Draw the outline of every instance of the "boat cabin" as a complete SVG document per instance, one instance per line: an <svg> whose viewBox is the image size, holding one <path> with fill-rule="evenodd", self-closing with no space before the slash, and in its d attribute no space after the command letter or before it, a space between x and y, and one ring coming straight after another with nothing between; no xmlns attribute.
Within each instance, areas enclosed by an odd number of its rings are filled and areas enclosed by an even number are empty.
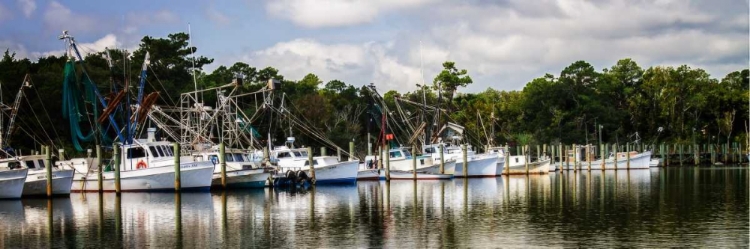
<svg viewBox="0 0 750 249"><path fill-rule="evenodd" d="M44 170L45 168L44 160L46 155L30 155L28 156L23 156L11 158L0 159L0 168L18 169L19 168L27 168L32 171L39 170Z"/></svg>
<svg viewBox="0 0 750 249"><path fill-rule="evenodd" d="M174 156L172 144L170 142L162 141L158 141L154 142L142 142L133 144L123 145L121 147L121 156L122 171L142 169L153 167L173 166L174 162Z"/></svg>

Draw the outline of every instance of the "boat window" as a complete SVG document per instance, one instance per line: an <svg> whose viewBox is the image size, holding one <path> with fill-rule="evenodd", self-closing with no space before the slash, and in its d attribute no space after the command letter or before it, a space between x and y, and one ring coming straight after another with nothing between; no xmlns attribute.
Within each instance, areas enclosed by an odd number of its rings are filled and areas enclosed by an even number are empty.
<svg viewBox="0 0 750 249"><path fill-rule="evenodd" d="M194 155L193 158L193 160L197 162L201 161L205 161L203 159L203 156L201 155Z"/></svg>
<svg viewBox="0 0 750 249"><path fill-rule="evenodd" d="M36 168L36 167L33 160L28 160L30 161L25 161L26 166L31 169Z"/></svg>
<svg viewBox="0 0 750 249"><path fill-rule="evenodd" d="M277 158L284 158L289 157L291 156L289 152L280 152L282 153L278 153Z"/></svg>
<svg viewBox="0 0 750 249"><path fill-rule="evenodd" d="M515 158L515 162L518 163L519 161L519 159L517 158Z"/></svg>
<svg viewBox="0 0 750 249"><path fill-rule="evenodd" d="M169 155L165 154L167 153L163 151L162 146L155 146L158 152L159 156L164 157Z"/></svg>
<svg viewBox="0 0 750 249"><path fill-rule="evenodd" d="M305 161L305 166L309 166L309 160L307 161ZM315 159L313 165L316 166L314 165L318 165L317 159L316 161Z"/></svg>
<svg viewBox="0 0 750 249"><path fill-rule="evenodd" d="M160 146L163 148L163 152L164 152L166 156L173 156L173 152L171 147L164 145Z"/></svg>
<svg viewBox="0 0 750 249"><path fill-rule="evenodd" d="M425 153L435 153L435 148L433 147L429 147L424 149Z"/></svg>
<svg viewBox="0 0 750 249"><path fill-rule="evenodd" d="M158 152L157 154L156 146L150 146L149 148L153 157L158 157L160 156Z"/></svg>
<svg viewBox="0 0 750 249"><path fill-rule="evenodd" d="M243 154L237 153L232 154L234 155L234 160L237 162L241 162L245 161L242 155Z"/></svg>
<svg viewBox="0 0 750 249"><path fill-rule="evenodd" d="M137 147L135 148L129 148L127 151L127 157L128 159L133 158L141 158L146 156L146 154L143 148Z"/></svg>
<svg viewBox="0 0 750 249"><path fill-rule="evenodd" d="M234 159L231 153L225 153L225 161L228 162L234 162Z"/></svg>
<svg viewBox="0 0 750 249"><path fill-rule="evenodd" d="M411 157L411 153L408 151L403 151L405 157Z"/></svg>
<svg viewBox="0 0 750 249"><path fill-rule="evenodd" d="M391 158L394 158L401 157L401 152L399 151L393 151L389 153Z"/></svg>
<svg viewBox="0 0 750 249"><path fill-rule="evenodd" d="M40 160L37 160L39 167L40 168L45 168L45 165L43 160L42 159L38 159Z"/></svg>

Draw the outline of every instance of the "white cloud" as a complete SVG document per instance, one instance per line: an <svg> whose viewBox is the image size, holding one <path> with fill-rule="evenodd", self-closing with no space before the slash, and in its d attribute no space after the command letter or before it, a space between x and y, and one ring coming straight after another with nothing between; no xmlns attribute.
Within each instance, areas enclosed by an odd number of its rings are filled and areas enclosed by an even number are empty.
<svg viewBox="0 0 750 249"><path fill-rule="evenodd" d="M348 26L371 22L377 17L385 12L401 9L410 8L422 5L432 0L390 0L370 1L348 0L269 0L266 5L267 12L276 17L290 20L296 24L301 26L314 28Z"/></svg>
<svg viewBox="0 0 750 249"><path fill-rule="evenodd" d="M404 62L389 53L393 50L392 44L387 44L371 42L356 44L323 44L317 41L308 39L296 39L291 41L278 43L268 48L250 53L239 59L253 65L261 67L270 66L277 68L284 77L291 80L298 80L308 73L313 73L319 76L324 82L336 79L355 85L361 85L373 82L378 86L387 89L411 90L415 88L414 84L421 82L419 68L404 64Z"/></svg>
<svg viewBox="0 0 750 249"><path fill-rule="evenodd" d="M43 21L47 29L55 31L68 30L74 30L77 32L83 32L92 31L97 28L97 23L93 18L77 13L73 13L70 9L56 1L51 1L47 7L43 15Z"/></svg>
<svg viewBox="0 0 750 249"><path fill-rule="evenodd" d="M108 34L103 37L91 43L77 43L77 46L82 56L103 51L107 48L111 49L123 46L121 45L115 34ZM53 50L55 51L37 52L33 52L29 54L31 56L28 58L37 58L49 56L64 56L66 52L65 50Z"/></svg>
<svg viewBox="0 0 750 249"><path fill-rule="evenodd" d="M32 14L36 9L36 2L33 0L17 0L17 3L20 7L22 11L27 18L30 18Z"/></svg>
<svg viewBox="0 0 750 249"><path fill-rule="evenodd" d="M219 25L226 25L230 23L231 23L231 19L221 12L217 10L212 6L211 6L206 9L206 15L208 19Z"/></svg>

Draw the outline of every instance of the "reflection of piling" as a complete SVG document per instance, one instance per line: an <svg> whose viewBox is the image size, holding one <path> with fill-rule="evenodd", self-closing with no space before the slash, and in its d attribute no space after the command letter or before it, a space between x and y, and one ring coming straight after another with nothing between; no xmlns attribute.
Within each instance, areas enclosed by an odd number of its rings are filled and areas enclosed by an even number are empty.
<svg viewBox="0 0 750 249"><path fill-rule="evenodd" d="M183 248L182 238L183 238L182 226L181 199L181 193L177 192L176 194L175 192L175 236L176 240L175 247L178 248Z"/></svg>
<svg viewBox="0 0 750 249"><path fill-rule="evenodd" d="M122 221L121 200L121 195L116 195L115 198L115 205L114 209L115 215L114 213L115 219L115 237L116 237L115 241L118 242L115 244L121 244L122 240L123 232L122 225Z"/></svg>
<svg viewBox="0 0 750 249"><path fill-rule="evenodd" d="M49 248L53 247L53 241L54 233L53 235L54 230L53 225L53 199L49 198L47 200L47 228Z"/></svg>

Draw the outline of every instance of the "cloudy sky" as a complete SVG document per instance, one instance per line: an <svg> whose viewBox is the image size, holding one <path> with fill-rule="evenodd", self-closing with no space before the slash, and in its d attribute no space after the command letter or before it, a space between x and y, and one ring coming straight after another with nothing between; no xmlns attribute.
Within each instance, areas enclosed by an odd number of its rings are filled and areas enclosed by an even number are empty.
<svg viewBox="0 0 750 249"><path fill-rule="evenodd" d="M56 39L62 30L68 30L87 51L97 51L106 47L135 48L143 35L163 37L170 33L187 32L189 23L200 54L217 59L207 70L241 61L257 67L274 66L289 79L299 79L311 71L325 81L339 79L356 86L372 82L385 89L412 90L422 81L421 62L424 69L424 81L431 82L445 60L456 61L458 67L467 69L475 83L463 91L474 92L486 89L519 90L527 82L546 73L558 74L566 66L577 60L586 60L599 70L612 65L619 59L629 57L637 61L642 67L685 64L706 69L714 78L721 78L729 72L748 67L750 30L748 0L689 1L685 0L612 0L590 1L568 0L462 0L268 0L184 1L133 0L127 1L2 0L0 4L0 48L18 52L18 56L33 58L49 54L62 54L63 44Z"/></svg>

